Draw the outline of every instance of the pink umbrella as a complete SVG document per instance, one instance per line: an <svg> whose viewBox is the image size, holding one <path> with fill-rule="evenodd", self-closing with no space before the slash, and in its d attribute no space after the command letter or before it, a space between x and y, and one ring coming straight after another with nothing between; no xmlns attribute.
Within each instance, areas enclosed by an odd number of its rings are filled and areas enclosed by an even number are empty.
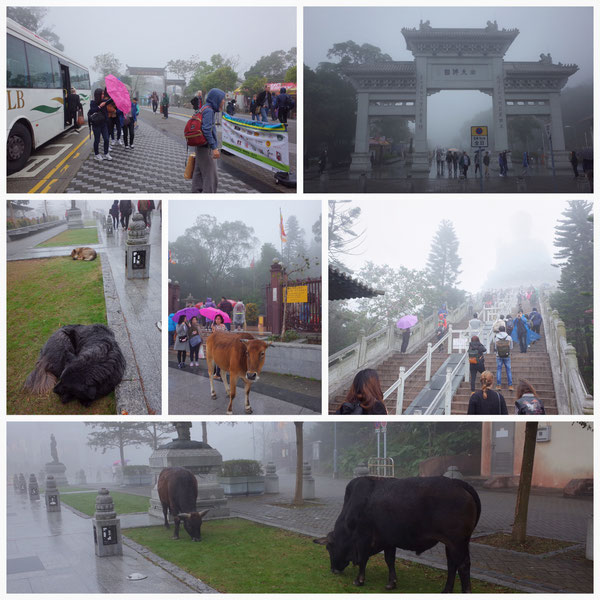
<svg viewBox="0 0 600 600"><path fill-rule="evenodd" d="M108 74L105 78L105 83L108 94L114 102L117 108L125 114L131 111L131 99L126 85L113 75Z"/></svg>
<svg viewBox="0 0 600 600"><path fill-rule="evenodd" d="M406 315L397 321L396 326L400 329L407 329L415 325L418 321L418 317L413 315Z"/></svg>
<svg viewBox="0 0 600 600"><path fill-rule="evenodd" d="M214 321L216 315L221 315L225 323L231 323L231 318L225 312L215 308L211 307L206 307L208 308L203 308L199 310L200 314L205 317L209 320Z"/></svg>

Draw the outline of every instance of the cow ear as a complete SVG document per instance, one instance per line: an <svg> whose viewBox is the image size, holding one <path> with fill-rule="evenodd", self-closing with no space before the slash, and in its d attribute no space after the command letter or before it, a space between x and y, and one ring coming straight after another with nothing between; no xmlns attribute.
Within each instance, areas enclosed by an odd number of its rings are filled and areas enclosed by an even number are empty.
<svg viewBox="0 0 600 600"><path fill-rule="evenodd" d="M271 347L273 343L274 342L270 341L266 343L266 348L270 347L270 345Z"/></svg>
<svg viewBox="0 0 600 600"><path fill-rule="evenodd" d="M247 347L248 343L249 340L243 339L238 340L245 346Z"/></svg>

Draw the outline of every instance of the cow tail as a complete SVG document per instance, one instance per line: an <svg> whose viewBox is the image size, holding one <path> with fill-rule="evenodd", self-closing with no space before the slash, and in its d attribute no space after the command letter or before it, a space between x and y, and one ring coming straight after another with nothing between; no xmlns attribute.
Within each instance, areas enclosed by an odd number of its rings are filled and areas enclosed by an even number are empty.
<svg viewBox="0 0 600 600"><path fill-rule="evenodd" d="M478 522L481 514L481 502L478 494L476 490L468 483L462 480L458 479L453 479L458 483L471 495L476 505L477 511L477 516L475 526Z"/></svg>

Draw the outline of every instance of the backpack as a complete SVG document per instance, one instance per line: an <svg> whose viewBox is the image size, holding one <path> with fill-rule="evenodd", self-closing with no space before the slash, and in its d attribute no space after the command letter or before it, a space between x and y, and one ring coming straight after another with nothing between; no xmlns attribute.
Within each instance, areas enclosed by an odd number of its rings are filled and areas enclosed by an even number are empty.
<svg viewBox="0 0 600 600"><path fill-rule="evenodd" d="M477 364L479 361L479 350L469 348L468 353L469 359L469 363L472 364Z"/></svg>
<svg viewBox="0 0 600 600"><path fill-rule="evenodd" d="M496 340L495 344L498 357L502 358L506 358L510 356L510 343L509 339L505 338L504 339Z"/></svg>
<svg viewBox="0 0 600 600"><path fill-rule="evenodd" d="M534 326L538 326L542 322L542 318L540 314L541 313L535 312L532 317L531 320L531 321Z"/></svg>
<svg viewBox="0 0 600 600"><path fill-rule="evenodd" d="M506 318L505 324L506 330L506 332L509 336L512 332L514 327L513 319L511 318L507 319Z"/></svg>
<svg viewBox="0 0 600 600"><path fill-rule="evenodd" d="M184 136L189 147L206 146L208 143L202 129L203 114L204 110L207 105L204 105L199 112L192 116L187 122L184 128Z"/></svg>
<svg viewBox="0 0 600 600"><path fill-rule="evenodd" d="M105 121L105 117L103 113L101 111L97 111L97 112L90 114L88 111L88 123L92 126L98 126L102 125Z"/></svg>
<svg viewBox="0 0 600 600"><path fill-rule="evenodd" d="M521 415L538 414L546 414L542 403L537 397L529 395L524 395L514 403L517 409L517 414Z"/></svg>

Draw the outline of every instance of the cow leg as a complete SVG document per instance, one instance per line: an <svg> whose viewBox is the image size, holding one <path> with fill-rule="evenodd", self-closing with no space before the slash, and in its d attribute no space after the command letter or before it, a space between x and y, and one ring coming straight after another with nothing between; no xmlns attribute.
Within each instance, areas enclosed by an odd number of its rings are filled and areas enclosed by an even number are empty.
<svg viewBox="0 0 600 600"><path fill-rule="evenodd" d="M253 413L253 411L250 405L249 396L250 391L252 383L251 381L244 379L245 383L245 411L248 415Z"/></svg>
<svg viewBox="0 0 600 600"><path fill-rule="evenodd" d="M174 514L174 526L175 524L174 534L172 539L177 540L179 539L179 534L180 520L178 516Z"/></svg>
<svg viewBox="0 0 600 600"><path fill-rule="evenodd" d="M365 581L366 563L367 565L368 557L360 562L359 563L359 572L356 579L354 580L353 584L357 586L363 586Z"/></svg>
<svg viewBox="0 0 600 600"><path fill-rule="evenodd" d="M168 515L168 504L164 503L162 503L162 506L164 518L164 524L167 529L169 528Z"/></svg>
<svg viewBox="0 0 600 600"><path fill-rule="evenodd" d="M213 379L214 375L213 370L214 372L214 363L212 357L207 353L206 358L209 378L211 391L211 397L214 399L218 398L214 388L214 384Z"/></svg>
<svg viewBox="0 0 600 600"><path fill-rule="evenodd" d="M458 565L455 559L455 550L449 548L446 544L445 549L447 560L447 580L444 588L441 593L453 593L454 586L456 575Z"/></svg>
<svg viewBox="0 0 600 600"><path fill-rule="evenodd" d="M388 582L385 587L385 589L390 590L395 589L397 580L395 567L396 551L395 546L390 548L386 548L384 551L385 560L388 567L389 572L388 577Z"/></svg>
<svg viewBox="0 0 600 600"><path fill-rule="evenodd" d="M232 372L229 372L229 386L227 387L227 391L230 397L230 400L227 412L229 415L233 414L232 407L236 392L236 379L232 376Z"/></svg>
<svg viewBox="0 0 600 600"><path fill-rule="evenodd" d="M467 543L467 547L465 552L465 556L463 560L458 567L458 571L461 583L461 589L462 593L471 593L471 589L470 568L471 565L469 548Z"/></svg>

